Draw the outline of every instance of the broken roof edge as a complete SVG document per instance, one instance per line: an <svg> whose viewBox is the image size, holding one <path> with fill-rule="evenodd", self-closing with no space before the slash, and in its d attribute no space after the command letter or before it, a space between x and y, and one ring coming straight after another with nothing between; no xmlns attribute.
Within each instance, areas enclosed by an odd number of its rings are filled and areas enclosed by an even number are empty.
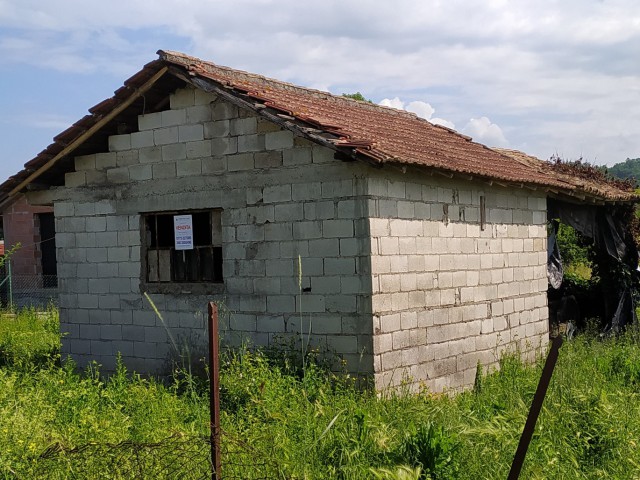
<svg viewBox="0 0 640 480"><path fill-rule="evenodd" d="M548 190L562 199L567 200L564 195L579 200L583 203L587 201L595 204L600 203L608 204L625 203L636 203L640 202L640 196L632 191L625 190L612 183L590 179L568 174L559 170L553 163L538 158L518 150L502 148L494 148L494 150L510 157L522 164L538 169L545 174L552 175L569 186L558 191L552 189Z"/></svg>

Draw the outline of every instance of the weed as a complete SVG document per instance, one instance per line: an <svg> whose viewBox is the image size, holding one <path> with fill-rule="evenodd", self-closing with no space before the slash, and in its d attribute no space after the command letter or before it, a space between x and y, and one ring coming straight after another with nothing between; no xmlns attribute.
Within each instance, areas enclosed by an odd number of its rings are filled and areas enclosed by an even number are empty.
<svg viewBox="0 0 640 480"><path fill-rule="evenodd" d="M421 467L421 474L420 479L440 479L453 478L457 470L454 457L458 444L454 436L445 432L442 426L437 426L432 423L420 424L415 430L406 433L395 454L398 464L407 464L413 467Z"/></svg>

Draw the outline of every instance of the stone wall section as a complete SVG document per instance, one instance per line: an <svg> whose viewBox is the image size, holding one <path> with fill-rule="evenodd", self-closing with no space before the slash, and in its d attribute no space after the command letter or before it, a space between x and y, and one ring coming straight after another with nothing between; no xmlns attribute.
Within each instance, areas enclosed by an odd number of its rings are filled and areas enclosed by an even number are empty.
<svg viewBox="0 0 640 480"><path fill-rule="evenodd" d="M109 137L109 151L75 158L75 171L68 173L55 205L60 287L61 322L64 333L63 354L70 354L81 366L94 359L112 370L117 351L129 367L139 371L162 373L178 351L192 362L205 354L207 301L221 300L230 314L223 316L221 336L226 343L276 344L283 335L298 338L302 330L305 340L343 356L352 372L372 372L372 330L370 310L371 285L365 173L366 166L334 160L332 151L314 144L198 89L184 88L170 97L170 110L139 116L137 132ZM143 270L145 248L141 241L144 214L198 209L222 209L223 285L176 284L168 290L147 284ZM164 318L159 319L142 293L147 291Z"/></svg>
<svg viewBox="0 0 640 480"><path fill-rule="evenodd" d="M386 173L369 179L372 282L372 307L374 323L374 366L376 387L381 390L408 382L415 391L424 386L431 391L456 390L473 384L478 361L485 369L495 367L504 349L520 350L528 360L548 341L547 283L546 272L546 200L544 194L515 188L511 189L468 181L460 182L444 178L421 176L398 172L393 176Z"/></svg>

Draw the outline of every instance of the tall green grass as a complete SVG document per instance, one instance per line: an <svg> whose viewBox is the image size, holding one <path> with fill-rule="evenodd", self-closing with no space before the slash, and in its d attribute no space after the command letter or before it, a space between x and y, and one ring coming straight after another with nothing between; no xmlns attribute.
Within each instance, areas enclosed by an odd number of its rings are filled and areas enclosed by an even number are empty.
<svg viewBox="0 0 640 480"><path fill-rule="evenodd" d="M275 459L283 478L335 478L348 479L373 478L381 472L398 472L403 467L421 467L421 478L452 478L483 479L506 478L540 376L542 363L527 367L514 357L503 357L500 371L482 378L478 389L454 397L399 394L384 398L352 388L344 379L332 379L312 370L302 380L273 369L261 354L247 353L241 358L234 358L225 368L223 400L225 425L248 438L258 450ZM639 478L640 398L640 347L631 334L618 339L603 340L580 338L564 346L538 423L521 478Z"/></svg>
<svg viewBox="0 0 640 480"><path fill-rule="evenodd" d="M60 335L58 311L52 306L43 312L32 309L25 309L17 313L8 311L4 312L0 311L0 365L16 366L20 364L30 365L40 362L46 362L58 353L60 346Z"/></svg>
<svg viewBox="0 0 640 480"><path fill-rule="evenodd" d="M491 479L506 478L545 359L527 367L514 357L502 358L500 371L477 377L475 389L456 396L398 393L383 396L356 388L354 379L333 374L307 357L304 372L275 352L237 350L224 355L221 370L223 473L231 478L336 479ZM70 361L60 363L46 341L15 335L23 321L37 338L51 330L51 321L39 316L14 321L11 327L0 325L0 344L8 360L0 367L0 478L33 478L42 463L41 454L59 445L62 450L94 443L155 442L177 435L195 439L207 437L208 429L207 383L179 371L169 383L142 378L120 366L115 375L103 379L97 366L78 373ZM529 449L521 479L639 478L640 463L640 345L632 332L613 340L584 335L564 345ZM75 465L65 461L64 453L50 466L59 478L70 477ZM104 478L120 478L114 472L96 470L92 473ZM28 344L35 351L49 351L48 361L29 352ZM206 462L206 450L190 461L200 465ZM194 468L186 468L184 478L189 478Z"/></svg>
<svg viewBox="0 0 640 480"><path fill-rule="evenodd" d="M41 455L48 450L67 450L94 444L117 444L124 441L153 443L177 435L189 436L206 435L208 415L207 405L203 397L186 394L183 377L168 385L128 372L120 363L115 374L105 378L101 375L99 365L93 364L83 371L77 371L73 362L68 360L61 362L59 354L60 336L57 312L52 309L44 314L29 310L0 317L0 441L0 478L124 478L111 475L110 471L94 471L86 477L73 471L80 464L91 463L92 459L87 456L91 449L70 463L61 458L59 462L48 462L46 471L41 470Z"/></svg>

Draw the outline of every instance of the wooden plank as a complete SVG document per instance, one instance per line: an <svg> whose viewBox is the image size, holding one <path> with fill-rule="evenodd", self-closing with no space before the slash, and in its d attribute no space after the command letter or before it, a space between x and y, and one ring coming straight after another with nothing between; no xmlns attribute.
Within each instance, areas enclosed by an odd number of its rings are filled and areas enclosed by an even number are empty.
<svg viewBox="0 0 640 480"><path fill-rule="evenodd" d="M199 251L200 263L198 266L199 270L199 280L204 281L214 281L214 268L213 251L213 247L205 247L199 247Z"/></svg>
<svg viewBox="0 0 640 480"><path fill-rule="evenodd" d="M171 250L158 250L158 276L160 282L171 282Z"/></svg>
<svg viewBox="0 0 640 480"><path fill-rule="evenodd" d="M212 242L210 243L214 246L222 246L222 237L221 214L221 210L213 210L211 213Z"/></svg>
<svg viewBox="0 0 640 480"><path fill-rule="evenodd" d="M201 281L200 274L199 264L200 262L200 253L198 248L193 248L195 249L184 251L185 256L186 270L186 276L188 281L192 282Z"/></svg>
<svg viewBox="0 0 640 480"><path fill-rule="evenodd" d="M147 273L148 271L147 280L149 282L159 282L158 263L158 250L149 249L147 252Z"/></svg>

